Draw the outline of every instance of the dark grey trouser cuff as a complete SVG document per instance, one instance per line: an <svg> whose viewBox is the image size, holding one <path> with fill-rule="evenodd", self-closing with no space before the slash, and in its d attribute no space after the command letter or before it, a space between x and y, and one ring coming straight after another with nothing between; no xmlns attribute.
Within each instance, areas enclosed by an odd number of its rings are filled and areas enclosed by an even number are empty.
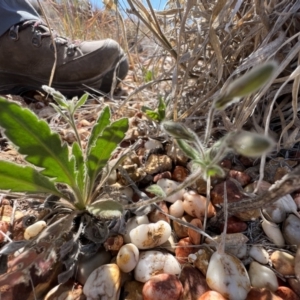
<svg viewBox="0 0 300 300"><path fill-rule="evenodd" d="M6 32L10 27L18 23L28 20L39 20L40 18L39 14L36 11L29 2L28 0L0 0L0 36Z"/></svg>

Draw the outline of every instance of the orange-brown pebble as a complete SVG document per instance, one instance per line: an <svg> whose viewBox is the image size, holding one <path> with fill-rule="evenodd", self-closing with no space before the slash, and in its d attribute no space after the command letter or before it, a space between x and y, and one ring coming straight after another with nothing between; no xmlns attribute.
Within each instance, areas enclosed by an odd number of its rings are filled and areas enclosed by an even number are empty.
<svg viewBox="0 0 300 300"><path fill-rule="evenodd" d="M244 231L247 230L247 223L243 221L242 221L236 217L233 216L228 218L227 227L227 233L239 233ZM224 224L221 224L220 229L221 232L223 232Z"/></svg>
<svg viewBox="0 0 300 300"><path fill-rule="evenodd" d="M172 177L172 175L170 171L166 171L155 175L153 178L153 182L155 182L155 183L160 179L164 178L171 179Z"/></svg>
<svg viewBox="0 0 300 300"><path fill-rule="evenodd" d="M190 237L190 241L195 245L199 245L201 241L201 234L194 230L190 228L188 228L188 236ZM196 218L189 223L191 224L201 229L202 229L203 226L201 220Z"/></svg>
<svg viewBox="0 0 300 300"><path fill-rule="evenodd" d="M198 250L196 247L192 247L194 246L191 241L189 237L187 237L180 240L179 241L176 246L175 253L176 259L177 259L179 263L183 264L187 262L188 260L188 255L197 251Z"/></svg>
<svg viewBox="0 0 300 300"><path fill-rule="evenodd" d="M235 170L230 170L228 176L238 181L243 187L250 183L251 182L251 178L247 173Z"/></svg>
<svg viewBox="0 0 300 300"><path fill-rule="evenodd" d="M2 231L0 234L0 243L1 243L5 240L5 236L2 233L3 232L5 234L7 233L9 225L8 223L4 221L0 221L0 230Z"/></svg>
<svg viewBox="0 0 300 300"><path fill-rule="evenodd" d="M181 296L183 288L181 283L175 275L167 274L159 274L154 276L144 284L142 292L143 296L143 300L168 300L166 299L175 300L179 300Z"/></svg>
<svg viewBox="0 0 300 300"><path fill-rule="evenodd" d="M170 224L170 220L169 217L164 214L159 210L157 209L153 209L148 215L149 220L151 223L155 223L161 220L166 222ZM164 212L168 214L169 212L168 208L165 201L162 201L157 204Z"/></svg>
<svg viewBox="0 0 300 300"><path fill-rule="evenodd" d="M284 286L280 286L274 294L280 297L285 300L298 300L300 299L295 292L288 287Z"/></svg>
<svg viewBox="0 0 300 300"><path fill-rule="evenodd" d="M253 286L247 296L246 300L283 300L282 298L274 294L269 290L265 288L253 288Z"/></svg>
<svg viewBox="0 0 300 300"><path fill-rule="evenodd" d="M176 166L173 172L172 173L172 179L179 182L182 182L187 178L188 174L188 170L185 168L181 166Z"/></svg>
<svg viewBox="0 0 300 300"><path fill-rule="evenodd" d="M124 243L123 236L121 235L117 235L107 238L108 239L104 242L104 246L106 250L107 251L117 251L121 248Z"/></svg>
<svg viewBox="0 0 300 300"><path fill-rule="evenodd" d="M199 300L226 300L226 298L225 298L219 293L215 291L208 291L206 292L198 298L196 299Z"/></svg>

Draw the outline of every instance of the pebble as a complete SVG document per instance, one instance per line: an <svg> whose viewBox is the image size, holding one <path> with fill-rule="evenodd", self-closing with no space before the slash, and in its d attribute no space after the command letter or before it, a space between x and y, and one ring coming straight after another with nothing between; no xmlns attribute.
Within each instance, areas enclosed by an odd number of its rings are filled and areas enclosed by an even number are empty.
<svg viewBox="0 0 300 300"><path fill-rule="evenodd" d="M43 299L44 300L80 300L85 299L82 288L80 285L75 288L74 289L74 284L71 280L63 284L60 284L52 288Z"/></svg>
<svg viewBox="0 0 300 300"><path fill-rule="evenodd" d="M201 234L194 230L190 228L188 228L188 235L192 244L197 245L199 245L201 242ZM203 226L201 220L196 218L192 220L191 220L190 224L195 226L199 228L200 229L202 229Z"/></svg>
<svg viewBox="0 0 300 300"><path fill-rule="evenodd" d="M270 291L269 289L263 288L257 288L251 287L251 289L247 296L246 300L283 300L282 298L277 296Z"/></svg>
<svg viewBox="0 0 300 300"><path fill-rule="evenodd" d="M183 199L184 197L183 205L185 212L190 215L199 219L203 219L205 214L206 200L207 202L206 197L199 195L197 192L193 191L189 191L185 193L184 192ZM208 210L208 215L207 213L208 218L209 218L215 215L215 210L211 203L209 203Z"/></svg>
<svg viewBox="0 0 300 300"><path fill-rule="evenodd" d="M274 268L277 271L284 276L291 275L295 275L295 269L294 271L295 263L295 257L290 254L289 253L277 250L278 251L273 252L270 258Z"/></svg>
<svg viewBox="0 0 300 300"><path fill-rule="evenodd" d="M107 264L102 266L101 266L96 269L91 273L86 282L84 286L83 291L88 300L99 300L97 299L106 300L117 300L119 299L121 283L121 273L119 267L115 264Z"/></svg>
<svg viewBox="0 0 300 300"><path fill-rule="evenodd" d="M284 286L280 286L274 294L280 297L285 300L299 300L299 298L295 292L288 287Z"/></svg>
<svg viewBox="0 0 300 300"><path fill-rule="evenodd" d="M172 171L172 179L179 182L183 182L187 177L188 175L188 170L185 168L181 166L177 166L174 169L173 173Z"/></svg>
<svg viewBox="0 0 300 300"><path fill-rule="evenodd" d="M258 288L267 288L273 292L277 291L278 285L277 278L274 272L269 268L260 264L257 262L253 261L252 263L251 261L250 267L248 271L248 273L251 283L252 286Z"/></svg>
<svg viewBox="0 0 300 300"><path fill-rule="evenodd" d="M136 266L138 262L139 258L139 250L134 244L130 243L129 244L123 245L120 249L117 256L116 261L117 264L121 270L122 271L126 273L131 272Z"/></svg>
<svg viewBox="0 0 300 300"><path fill-rule="evenodd" d="M187 238L180 239L175 250L175 256L179 263L183 264L187 262L188 260L188 256L192 253L193 253L197 250L192 243L189 237L185 237Z"/></svg>
<svg viewBox="0 0 300 300"><path fill-rule="evenodd" d="M290 214L283 224L282 232L285 240L287 244L292 245L300 245L300 219L293 214Z"/></svg>
<svg viewBox="0 0 300 300"><path fill-rule="evenodd" d="M150 280L146 282L143 288L142 295L143 293L143 300L167 300L165 299L179 300L182 293L183 289L182 285L175 275L167 274L160 274L153 276Z"/></svg>
<svg viewBox="0 0 300 300"><path fill-rule="evenodd" d="M162 244L168 240L170 236L172 231L171 227L167 222L163 221L158 221L157 223L143 224L138 226L130 231L129 235L130 235L131 242L136 245L139 249L148 249L153 248Z"/></svg>
<svg viewBox="0 0 300 300"><path fill-rule="evenodd" d="M87 279L92 272L97 268L101 266L109 263L111 259L111 254L102 248L96 253L92 255L81 255L78 260L78 266L76 276L76 281L77 279L80 283L84 285Z"/></svg>
<svg viewBox="0 0 300 300"><path fill-rule="evenodd" d="M174 189L176 189L179 184L179 183L176 182L172 180L166 178L162 178L157 181L157 183L165 192L167 194L171 193ZM177 200L182 199L185 192L185 191L186 190L182 189L172 195L165 198L165 201L173 203Z"/></svg>
<svg viewBox="0 0 300 300"><path fill-rule="evenodd" d="M9 226L9 224L8 223L4 221L0 221L0 229L2 232L0 232L0 243L4 242L5 238L6 238L4 234L3 236L2 231L5 234L7 233Z"/></svg>
<svg viewBox="0 0 300 300"><path fill-rule="evenodd" d="M105 241L103 245L107 252L108 251L117 251L121 248L124 243L124 241L123 236L119 234L119 235L108 237L106 241Z"/></svg>
<svg viewBox="0 0 300 300"><path fill-rule="evenodd" d="M188 236L188 227L181 224L175 221L173 221L173 229L175 232L178 238L184 238ZM185 222L189 223L193 218L194 217L187 215L185 215L180 218L180 219Z"/></svg>
<svg viewBox="0 0 300 300"><path fill-rule="evenodd" d="M236 217L234 216L232 216L228 218L227 227L227 233L237 233L242 232L247 230L247 226L248 227L246 222L242 221ZM224 222L220 227L220 231L223 232L224 226Z"/></svg>
<svg viewBox="0 0 300 300"><path fill-rule="evenodd" d="M172 168L172 159L166 155L163 155L151 154L145 164L145 170L147 174L153 174L162 172L166 171L170 171Z"/></svg>
<svg viewBox="0 0 300 300"><path fill-rule="evenodd" d="M295 278L288 278L287 280L289 285L294 292L296 293L300 300L300 284L299 280L298 280Z"/></svg>
<svg viewBox="0 0 300 300"><path fill-rule="evenodd" d="M136 281L129 281L125 283L124 288L124 293L125 297L124 300L143 300L142 291L144 284L140 282Z"/></svg>
<svg viewBox="0 0 300 300"><path fill-rule="evenodd" d="M180 200L176 200L173 204L170 205L169 210L169 214L177 218L181 218L184 214L183 201L179 199Z"/></svg>
<svg viewBox="0 0 300 300"><path fill-rule="evenodd" d="M176 275L180 273L181 269L180 265L176 259L172 254L160 252L161 251L146 251L141 253L140 254L139 260L134 272L134 276L136 281L144 282L148 281L152 277L160 273L164 273Z"/></svg>
<svg viewBox="0 0 300 300"><path fill-rule="evenodd" d="M183 294L182 299L197 299L210 289L209 288L206 282L205 276L198 270L189 265L185 265L182 270L180 274L179 279L181 282L183 286Z"/></svg>
<svg viewBox="0 0 300 300"><path fill-rule="evenodd" d="M170 224L170 220L169 217L164 214L159 210L155 208L148 214L148 218L151 223L155 223L161 220L166 222ZM157 204L164 212L168 214L169 212L168 208L165 201L162 201Z"/></svg>
<svg viewBox="0 0 300 300"><path fill-rule="evenodd" d="M210 259L213 253L213 251L208 247L202 247L204 248L200 249L195 253L189 255L188 260L188 261L193 263L196 268L200 270L203 275L206 276L207 271Z"/></svg>
<svg viewBox="0 0 300 300"><path fill-rule="evenodd" d="M47 227L47 226L46 222L41 220L42 221L37 221L37 222L27 227L24 232L24 238L27 240L29 240L38 235L43 229Z"/></svg>
<svg viewBox="0 0 300 300"><path fill-rule="evenodd" d="M238 181L241 185L243 187L247 185L251 182L251 177L246 173L241 171L235 170L230 170L228 176Z"/></svg>
<svg viewBox="0 0 300 300"><path fill-rule="evenodd" d="M202 296L199 296L201 297L196 299L198 300L226 300L226 298L225 298L219 293L215 291L209 291L205 292Z"/></svg>
<svg viewBox="0 0 300 300"><path fill-rule="evenodd" d="M267 251L261 246L254 245L250 248L249 255L258 262L262 264L267 264L269 260L269 255Z"/></svg>
<svg viewBox="0 0 300 300"><path fill-rule="evenodd" d="M128 220L126 226L125 232L123 238L125 243L130 243L131 241L130 235L129 234L131 230L142 224L149 224L149 220L147 216L145 215L143 216L136 216L129 219Z"/></svg>

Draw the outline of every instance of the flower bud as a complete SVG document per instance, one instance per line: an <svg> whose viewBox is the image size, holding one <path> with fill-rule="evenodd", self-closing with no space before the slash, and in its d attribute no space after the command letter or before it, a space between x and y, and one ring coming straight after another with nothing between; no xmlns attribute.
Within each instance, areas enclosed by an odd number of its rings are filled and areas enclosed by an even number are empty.
<svg viewBox="0 0 300 300"><path fill-rule="evenodd" d="M268 83L268 82L272 77L275 71L278 66L276 62L270 61L259 66L255 67L250 71L246 73L231 83L223 94L215 101L214 105L216 109L222 110L226 108L226 107L242 97L246 96L258 90L263 86Z"/></svg>
<svg viewBox="0 0 300 300"><path fill-rule="evenodd" d="M162 123L162 127L164 130L166 132L173 137L177 139L183 139L191 141L193 141L195 140L194 133L190 130L184 125L180 123L171 121L165 121Z"/></svg>

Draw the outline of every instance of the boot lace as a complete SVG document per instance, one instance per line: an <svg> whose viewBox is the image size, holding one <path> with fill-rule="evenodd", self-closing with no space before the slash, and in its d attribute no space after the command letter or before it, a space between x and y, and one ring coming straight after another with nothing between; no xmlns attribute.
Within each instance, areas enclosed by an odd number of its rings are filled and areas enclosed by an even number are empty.
<svg viewBox="0 0 300 300"><path fill-rule="evenodd" d="M32 40L32 44L37 47L40 47L42 44L42 39L46 37L51 37L51 33L50 30L46 24L39 20L30 20L22 23L14 25L10 28L9 33L9 37L13 40L17 41L19 38L19 32L22 30L31 26L33 35ZM67 56L74 56L76 50L80 50L78 47L81 42L77 41L72 43L69 39L60 36L52 29L52 34L54 38L55 43L58 45L67 46ZM51 44L51 48L54 49L53 44Z"/></svg>

